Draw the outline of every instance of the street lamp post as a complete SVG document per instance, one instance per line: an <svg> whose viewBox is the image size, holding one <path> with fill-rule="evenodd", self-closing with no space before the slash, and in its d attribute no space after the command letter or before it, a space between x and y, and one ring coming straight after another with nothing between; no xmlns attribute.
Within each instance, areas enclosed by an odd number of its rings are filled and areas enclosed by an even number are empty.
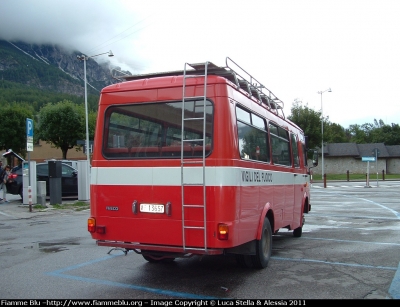
<svg viewBox="0 0 400 307"><path fill-rule="evenodd" d="M110 57L114 56L111 50L107 52L91 56L80 55L77 55L77 59L78 59L84 62L84 92L85 106L86 136L86 146L87 166L86 187L86 194L89 201L90 198L90 194L89 196L90 188L89 190L90 184L90 157L89 136L88 115L87 89L86 64L86 61L90 58L106 54Z"/></svg>
<svg viewBox="0 0 400 307"><path fill-rule="evenodd" d="M326 92L332 92L331 89L332 88L329 88L323 91L318 91L318 95L319 93L321 96L321 131L322 135L321 136L322 140L321 145L322 163L322 180L324 180L324 145L323 138L323 107L322 98L322 94ZM325 180L324 183L324 187L326 187L325 182Z"/></svg>

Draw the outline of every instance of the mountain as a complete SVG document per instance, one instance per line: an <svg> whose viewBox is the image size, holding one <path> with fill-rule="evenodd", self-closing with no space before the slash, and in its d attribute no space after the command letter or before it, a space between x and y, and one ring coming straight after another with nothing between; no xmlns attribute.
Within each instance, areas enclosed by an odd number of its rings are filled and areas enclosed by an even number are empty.
<svg viewBox="0 0 400 307"><path fill-rule="evenodd" d="M4 101L8 102L21 101L20 94L25 91L41 92L47 96L52 94L58 97L62 94L78 97L84 97L84 63L76 58L83 53L79 51L69 51L57 45L39 45L29 44L22 42L12 42L0 40L0 102ZM108 85L118 82L113 75L122 70L118 67L110 67L110 64L98 64L93 58L89 58L86 62L87 85L88 95L93 95L98 97L101 89ZM131 74L127 70L122 73ZM13 94L10 95L10 88Z"/></svg>

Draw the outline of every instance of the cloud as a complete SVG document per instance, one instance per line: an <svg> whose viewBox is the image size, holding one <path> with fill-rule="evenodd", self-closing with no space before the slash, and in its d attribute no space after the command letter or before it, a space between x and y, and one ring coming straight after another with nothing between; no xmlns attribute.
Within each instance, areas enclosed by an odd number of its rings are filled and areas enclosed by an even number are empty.
<svg viewBox="0 0 400 307"><path fill-rule="evenodd" d="M183 69L185 62L191 63L211 61L218 65L225 65L225 58L230 57L285 102L285 113L290 115L290 107L296 98L318 111L322 108L319 92L331 87L333 92L323 94L323 112L332 122L347 126L353 123L372 123L374 119L383 119L385 123L400 123L400 73L400 41L400 2L396 0L359 0L347 1L343 0L265 1L261 0L235 1L221 0L217 1L205 0L199 2L179 0L164 1L160 0L137 1L121 0L71 0L65 1L43 0L38 1L10 0L0 0L0 38L8 40L22 40L33 43L52 43L80 51L89 56L112 50L115 56L111 59L112 63L130 71L135 74ZM109 57L99 56L96 61L108 61Z"/></svg>
<svg viewBox="0 0 400 307"><path fill-rule="evenodd" d="M47 0L33 1L11 0L2 0L0 4L0 39L12 41L23 41L34 44L57 44L69 50L77 50L89 55L93 55L106 52L113 48L113 54L123 54L115 61L127 68L141 67L141 58L131 46L135 41L140 30L140 17L130 9L134 2L124 1L87 0L83 1L75 0L61 1ZM100 56L97 60L101 61Z"/></svg>

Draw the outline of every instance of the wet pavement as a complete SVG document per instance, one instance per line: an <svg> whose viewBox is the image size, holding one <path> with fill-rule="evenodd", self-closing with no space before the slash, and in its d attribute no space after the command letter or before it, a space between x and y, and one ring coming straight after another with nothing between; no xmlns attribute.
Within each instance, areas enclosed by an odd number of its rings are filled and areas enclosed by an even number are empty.
<svg viewBox="0 0 400 307"><path fill-rule="evenodd" d="M22 200L19 195L15 195L7 194L6 198L8 202L0 201L0 219L2 215L9 218L22 219L26 219L38 216L42 216L55 214L58 211L50 204L50 200L48 197L44 209L43 206L39 207L36 204L32 205L23 204ZM73 203L77 201L77 197L62 198L62 204L68 204ZM3 198L3 194L0 190L0 197Z"/></svg>

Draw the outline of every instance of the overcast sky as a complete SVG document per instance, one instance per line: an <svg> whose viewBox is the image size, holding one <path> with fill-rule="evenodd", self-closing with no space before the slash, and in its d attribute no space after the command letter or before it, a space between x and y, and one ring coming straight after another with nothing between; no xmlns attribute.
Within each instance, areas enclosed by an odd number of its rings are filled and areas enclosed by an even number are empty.
<svg viewBox="0 0 400 307"><path fill-rule="evenodd" d="M296 98L315 111L321 111L321 96L317 91L333 90L322 94L323 116L329 116L330 121L341 125L345 128L352 124L373 123L374 119L382 120L387 124L400 124L400 0L258 0L217 0L187 1L179 0L148 0L144 1L130 0L0 0L0 39L11 40L22 40L33 43L48 43L57 44L80 51L89 56L113 50L114 58L109 58L105 55L94 58L99 61L109 60L114 64L135 74L184 69L184 63L195 63L209 61L221 66L225 66L225 58L229 57L253 76L285 103L285 112L288 116L293 102Z"/></svg>

